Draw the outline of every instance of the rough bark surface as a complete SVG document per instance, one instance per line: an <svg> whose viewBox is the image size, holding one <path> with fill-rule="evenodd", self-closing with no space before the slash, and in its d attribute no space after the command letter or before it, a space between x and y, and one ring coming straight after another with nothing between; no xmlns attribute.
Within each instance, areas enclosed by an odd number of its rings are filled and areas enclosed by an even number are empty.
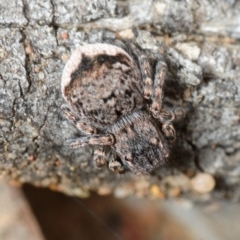
<svg viewBox="0 0 240 240"><path fill-rule="evenodd" d="M26 0L16 0L8 2L0 0L0 164L1 176L22 183L28 182L38 186L47 187L72 195L86 197L92 189L100 194L114 193L118 197L132 195L163 198L168 197L181 197L196 201L210 201L216 198L236 200L240 200L240 49L239 45L240 35L240 2L224 0L218 1L205 0L201 1L193 0L184 1L170 0L132 0L126 1L104 0L69 0L64 2L57 0L34 1ZM61 116L60 107L63 102L60 90L61 75L64 66L72 51L79 45L85 42L93 43L116 38L132 38L144 51L158 51L158 42L166 49L170 72L165 85L165 97L173 99L181 106L191 106L191 110L185 120L177 125L178 141L173 149L171 158L166 165L158 169L151 175L139 177L132 174L117 175L106 169L95 169L91 160L93 150L89 147L73 151L64 147L64 141L78 133L75 127ZM207 188L215 182L217 186ZM130 30L136 26L139 30ZM198 189L203 183L203 190Z"/></svg>

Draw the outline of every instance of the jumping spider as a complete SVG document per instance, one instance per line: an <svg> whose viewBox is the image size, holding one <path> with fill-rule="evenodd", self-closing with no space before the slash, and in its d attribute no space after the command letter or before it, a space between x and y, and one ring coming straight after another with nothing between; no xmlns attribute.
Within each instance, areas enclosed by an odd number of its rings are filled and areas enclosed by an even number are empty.
<svg viewBox="0 0 240 240"><path fill-rule="evenodd" d="M113 156L109 163L109 168L114 171L119 173L128 168L136 174L142 174L151 172L169 157L170 148L176 137L175 130L172 123L174 120L179 119L184 115L184 111L180 109L176 109L172 111L167 110L162 107L163 90L163 86L167 70L167 65L163 60L159 60L156 65L154 74L148 59L144 54L135 54L137 61L132 57L134 53L128 52L119 47L114 45L103 43L97 43L95 44L88 44L77 48L71 56L63 71L61 87L64 99L71 106L63 105L62 110L65 116L73 122L76 126L85 136L78 138L68 140L68 145L73 148L78 148L87 145L94 145L94 151L93 157L96 166L99 167L103 166L107 160L106 154L111 151Z"/></svg>

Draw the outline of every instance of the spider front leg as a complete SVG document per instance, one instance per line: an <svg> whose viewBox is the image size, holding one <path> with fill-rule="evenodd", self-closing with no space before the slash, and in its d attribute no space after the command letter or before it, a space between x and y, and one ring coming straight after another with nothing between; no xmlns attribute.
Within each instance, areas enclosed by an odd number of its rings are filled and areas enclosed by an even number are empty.
<svg viewBox="0 0 240 240"><path fill-rule="evenodd" d="M97 129L93 128L95 127L90 126L83 121L74 114L68 106L64 104L64 105L61 106L61 109L66 118L68 119L75 124L78 129L83 133L87 135L97 134Z"/></svg>

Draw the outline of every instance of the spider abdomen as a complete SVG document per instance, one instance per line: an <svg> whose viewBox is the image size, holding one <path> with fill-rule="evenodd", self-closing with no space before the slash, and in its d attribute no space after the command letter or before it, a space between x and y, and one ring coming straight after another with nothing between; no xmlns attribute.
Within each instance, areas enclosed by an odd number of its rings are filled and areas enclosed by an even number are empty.
<svg viewBox="0 0 240 240"><path fill-rule="evenodd" d="M141 75L138 68L133 60L125 51L118 47L106 44L101 44L97 44L82 46L75 50L65 67L62 80L62 91L65 99L76 113L80 115L91 124L93 124L98 128L103 129L117 121L119 117L126 115L143 105L144 100L143 96ZM95 55L92 54L94 51Z"/></svg>

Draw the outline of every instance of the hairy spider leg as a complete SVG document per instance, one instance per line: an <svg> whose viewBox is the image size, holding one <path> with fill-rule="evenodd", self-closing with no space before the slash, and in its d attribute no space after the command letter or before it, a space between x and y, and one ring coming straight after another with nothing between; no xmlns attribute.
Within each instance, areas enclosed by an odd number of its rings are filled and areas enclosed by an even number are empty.
<svg viewBox="0 0 240 240"><path fill-rule="evenodd" d="M74 114L68 106L64 104L64 105L61 106L61 109L65 117L75 124L79 130L83 133L87 135L92 135L97 134L97 129L87 124ZM100 168L106 164L106 154L103 146L94 146L93 153L93 159L96 167ZM78 143L80 148L82 143L83 145L85 140L86 142L86 138L85 138L81 140L83 141L77 141L77 142L73 140L68 141L69 144L75 148L76 144L77 145ZM91 141L94 139L90 140L89 138L89 141Z"/></svg>

